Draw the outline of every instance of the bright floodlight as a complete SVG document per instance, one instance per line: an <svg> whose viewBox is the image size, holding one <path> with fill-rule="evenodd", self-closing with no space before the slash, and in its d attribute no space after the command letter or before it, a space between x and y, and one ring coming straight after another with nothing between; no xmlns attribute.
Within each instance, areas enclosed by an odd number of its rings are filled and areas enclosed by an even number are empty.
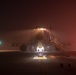
<svg viewBox="0 0 76 75"><path fill-rule="evenodd" d="M38 42L37 51L38 52L44 52L44 48L41 42Z"/></svg>
<svg viewBox="0 0 76 75"><path fill-rule="evenodd" d="M38 30L42 30L42 31L47 29L43 28L38 28Z"/></svg>
<svg viewBox="0 0 76 75"><path fill-rule="evenodd" d="M37 52L44 52L44 47L39 48L38 46L37 48Z"/></svg>

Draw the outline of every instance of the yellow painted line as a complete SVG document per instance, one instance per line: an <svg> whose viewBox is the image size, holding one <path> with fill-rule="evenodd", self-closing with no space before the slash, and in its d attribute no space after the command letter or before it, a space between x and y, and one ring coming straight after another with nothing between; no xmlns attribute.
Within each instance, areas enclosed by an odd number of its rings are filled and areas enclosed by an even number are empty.
<svg viewBox="0 0 76 75"><path fill-rule="evenodd" d="M48 59L45 57L35 57L32 59L42 59L40 60L44 59Z"/></svg>

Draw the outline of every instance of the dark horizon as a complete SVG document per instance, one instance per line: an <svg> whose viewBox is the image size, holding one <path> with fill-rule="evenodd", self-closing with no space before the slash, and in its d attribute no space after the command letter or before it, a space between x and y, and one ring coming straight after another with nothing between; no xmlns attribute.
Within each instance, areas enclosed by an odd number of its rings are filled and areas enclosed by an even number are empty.
<svg viewBox="0 0 76 75"><path fill-rule="evenodd" d="M14 1L10 1L8 2L3 2L1 6L1 10L0 15L1 15L0 19L1 17L0 24L0 30L2 31L6 30L4 31L11 30L24 29L28 29L33 27L33 28L38 26L43 25L47 27L47 26L52 25L55 29L55 27L61 29L61 25L63 29L64 28L68 28L69 25L69 29L72 25L75 25L75 19L76 15L75 17L76 7L75 2L69 1L27 1L21 2L17 1L19 2Z"/></svg>

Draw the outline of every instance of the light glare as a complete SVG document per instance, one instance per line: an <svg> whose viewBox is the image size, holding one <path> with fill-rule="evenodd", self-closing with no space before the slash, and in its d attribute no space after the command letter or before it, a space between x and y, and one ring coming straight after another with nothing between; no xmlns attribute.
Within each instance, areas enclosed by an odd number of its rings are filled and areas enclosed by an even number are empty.
<svg viewBox="0 0 76 75"><path fill-rule="evenodd" d="M56 58L56 57L51 55L50 57L52 58Z"/></svg>
<svg viewBox="0 0 76 75"><path fill-rule="evenodd" d="M42 31L47 29L43 28L38 28L38 30L42 30Z"/></svg>
<svg viewBox="0 0 76 75"><path fill-rule="evenodd" d="M32 59L38 59L42 60L43 59L47 59L45 56L41 57L36 56Z"/></svg>
<svg viewBox="0 0 76 75"><path fill-rule="evenodd" d="M0 46L2 43L2 41L0 41Z"/></svg>
<svg viewBox="0 0 76 75"><path fill-rule="evenodd" d="M44 47L39 48L38 46L37 48L37 52L44 52Z"/></svg>

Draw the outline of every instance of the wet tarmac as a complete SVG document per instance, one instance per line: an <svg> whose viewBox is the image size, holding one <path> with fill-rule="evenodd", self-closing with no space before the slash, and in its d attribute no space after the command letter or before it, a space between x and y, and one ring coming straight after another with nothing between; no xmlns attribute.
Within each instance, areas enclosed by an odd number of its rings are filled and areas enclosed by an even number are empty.
<svg viewBox="0 0 76 75"><path fill-rule="evenodd" d="M68 58L64 56L60 56L60 55L55 56L48 54L47 53L47 57L46 55L47 59L41 59L43 60L39 59L32 59L34 58L34 54L33 53L31 54L32 53L18 52L1 52L0 55L0 75L76 75L76 64L75 66L76 62L76 59Z"/></svg>

